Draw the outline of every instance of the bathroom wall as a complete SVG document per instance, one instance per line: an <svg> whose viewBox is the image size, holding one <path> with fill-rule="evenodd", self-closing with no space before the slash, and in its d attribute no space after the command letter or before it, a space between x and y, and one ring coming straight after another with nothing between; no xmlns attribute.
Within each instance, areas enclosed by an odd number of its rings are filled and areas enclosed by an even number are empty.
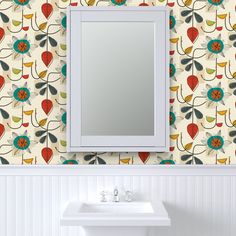
<svg viewBox="0 0 236 236"><path fill-rule="evenodd" d="M236 92L236 63L235 59L236 49L236 25L235 2L227 0L163 0L142 2L137 0L111 0L21 0L2 1L0 5L0 149L0 163L5 164L82 164L217 164L221 165L235 164L236 136L235 126L236 122L235 100ZM110 6L124 3L128 6L168 6L171 13L170 21L171 45L170 77L171 83L170 111L171 147L169 153L164 154L152 153L116 153L82 154L70 155L66 153L66 40L65 36L66 26L66 6ZM120 38L114 43L125 43L125 38Z"/></svg>
<svg viewBox="0 0 236 236"><path fill-rule="evenodd" d="M84 236L78 227L60 227L60 215L63 208L69 200L89 201L94 200L98 201L100 197L99 193L103 190L112 191L116 185L120 192L121 201L124 197L124 190L131 190L134 194L134 200L159 201L163 201L171 219L171 227L153 228L149 236L189 236L234 236L236 229L235 218L236 220L236 184L235 167L231 166L226 167L214 168L209 167L205 168L182 167L168 168L161 166L156 166L151 169L144 169L139 166L131 169L117 168L106 166L103 168L92 168L98 166L82 166L78 168L74 168L61 166L55 167L47 166L43 168L38 166L31 169L20 166L9 168L2 168L0 175L0 236Z"/></svg>

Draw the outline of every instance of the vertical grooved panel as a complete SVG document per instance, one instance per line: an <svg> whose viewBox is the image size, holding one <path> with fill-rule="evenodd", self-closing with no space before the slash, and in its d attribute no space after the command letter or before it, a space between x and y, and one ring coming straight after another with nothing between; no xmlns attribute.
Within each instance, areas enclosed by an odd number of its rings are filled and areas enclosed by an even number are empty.
<svg viewBox="0 0 236 236"><path fill-rule="evenodd" d="M172 226L152 229L149 236L154 236L158 235L167 236L185 236L189 235L194 236L234 236L236 231L236 226L235 222L236 216L236 176L62 176L0 176L0 236L85 236L79 227L60 227L60 218L61 210L69 200L79 200L83 201L92 200L96 200L100 201L100 190L112 191L116 185L118 187L121 200L124 200L124 190L133 190L135 200L150 200L155 202L160 199L164 202L172 221Z"/></svg>

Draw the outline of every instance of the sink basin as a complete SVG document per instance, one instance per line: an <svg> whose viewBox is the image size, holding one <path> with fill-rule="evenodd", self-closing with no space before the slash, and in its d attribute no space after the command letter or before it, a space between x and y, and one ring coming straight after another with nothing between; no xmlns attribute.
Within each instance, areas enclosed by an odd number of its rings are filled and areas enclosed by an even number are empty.
<svg viewBox="0 0 236 236"><path fill-rule="evenodd" d="M103 203L89 202L84 202L74 201L68 203L61 217L61 225L74 226L100 226L137 226L141 227L152 226L170 226L170 220L162 202L156 203L154 204L150 202L107 202Z"/></svg>

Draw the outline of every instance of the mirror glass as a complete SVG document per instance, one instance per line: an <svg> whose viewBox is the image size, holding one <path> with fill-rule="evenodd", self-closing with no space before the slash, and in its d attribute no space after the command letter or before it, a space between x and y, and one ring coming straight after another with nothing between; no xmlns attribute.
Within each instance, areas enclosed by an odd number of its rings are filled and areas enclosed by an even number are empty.
<svg viewBox="0 0 236 236"><path fill-rule="evenodd" d="M82 135L89 136L112 136L121 135L125 136L146 135L154 135L154 48L154 23L150 22L82 22L82 53L81 57L82 65L81 71L82 85L81 91L82 95Z"/></svg>

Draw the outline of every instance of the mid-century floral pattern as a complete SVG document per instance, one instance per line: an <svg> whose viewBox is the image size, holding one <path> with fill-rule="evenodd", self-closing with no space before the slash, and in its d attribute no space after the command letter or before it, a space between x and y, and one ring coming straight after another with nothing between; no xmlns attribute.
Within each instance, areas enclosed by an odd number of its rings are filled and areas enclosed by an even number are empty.
<svg viewBox="0 0 236 236"><path fill-rule="evenodd" d="M0 164L7 164L151 164L236 164L236 80L236 2L231 0L161 0L149 1L127 0L0 0ZM92 6L138 6L142 7L157 6L168 6L170 10L170 67L169 71L171 83L170 112L171 146L169 153L150 153L146 152L136 153L90 153L70 154L66 153L66 79L66 9L68 5L85 7ZM115 43L125 43L125 38L121 38Z"/></svg>

